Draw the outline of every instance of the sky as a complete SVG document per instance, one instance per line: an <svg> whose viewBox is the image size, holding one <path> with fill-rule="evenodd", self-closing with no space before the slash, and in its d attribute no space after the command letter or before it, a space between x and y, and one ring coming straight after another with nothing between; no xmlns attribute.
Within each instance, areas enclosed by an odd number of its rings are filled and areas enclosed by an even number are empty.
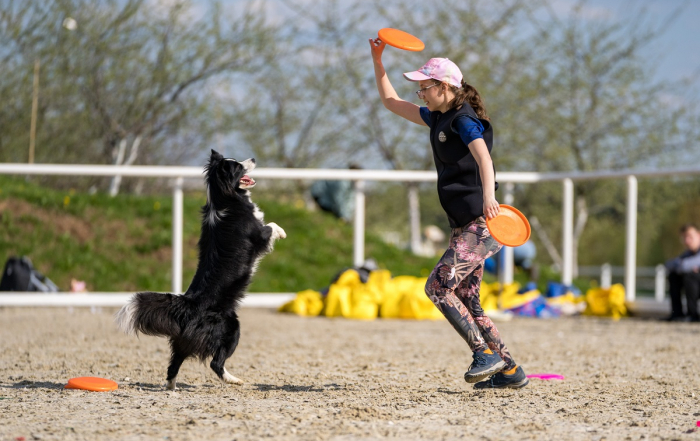
<svg viewBox="0 0 700 441"><path fill-rule="evenodd" d="M692 78L692 86L696 91L700 91L700 0L588 0L585 14L593 20L602 18L609 19L622 19L629 18L629 11L645 7L653 21L657 17L659 25L673 11L682 7L683 11L653 44L644 49L644 53L651 58L660 59L661 63L657 66L656 79L660 81L677 81L683 79ZM293 15L289 8L283 4L283 0L265 0L272 15ZM554 10L559 14L565 15L578 0L551 0ZM224 5L239 5L248 0L223 0ZM291 0L297 4L315 3L320 0ZM174 0L152 0L166 2ZM416 0L404 0L409 3Z"/></svg>
<svg viewBox="0 0 700 441"><path fill-rule="evenodd" d="M676 89L669 95L664 95L665 100L669 103L687 104L696 100L700 95L700 0L588 0L582 15L590 20L630 20L631 11L638 11L643 7L647 12L647 24L653 28L661 26L672 12L682 8L682 13L649 45L642 48L641 53L644 58L649 58L650 70L654 72L654 79L658 82L677 82L688 79L688 90ZM295 17L295 13L289 8L288 3L307 5L317 5L320 0L258 0L266 3L266 9L274 21L282 21L289 17ZM565 18L579 0L550 0L553 9L560 18ZM250 0L221 0L225 7L235 11L240 6ZM167 4L178 0L149 0L153 2ZM410 4L426 0L402 0ZM491 0L480 0L486 5ZM361 0L369 3L377 0ZM377 28L385 27L378 23ZM346 0L338 0L342 4Z"/></svg>
<svg viewBox="0 0 700 441"><path fill-rule="evenodd" d="M612 19L618 17L623 18L630 4L647 7L651 17L658 17L660 21L676 8L683 7L683 11L654 43L643 51L650 56L661 56L662 62L657 66L656 79L674 81L694 77L692 83L696 89L700 89L700 0L636 0L632 2L628 0L589 0L590 7L597 8L595 12L611 14ZM574 2L568 0L558 1L563 7Z"/></svg>

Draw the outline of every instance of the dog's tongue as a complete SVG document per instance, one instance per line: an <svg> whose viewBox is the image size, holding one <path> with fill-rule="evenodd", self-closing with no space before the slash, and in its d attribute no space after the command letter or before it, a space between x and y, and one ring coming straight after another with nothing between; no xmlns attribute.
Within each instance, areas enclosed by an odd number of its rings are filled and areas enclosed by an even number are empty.
<svg viewBox="0 0 700 441"><path fill-rule="evenodd" d="M247 175L245 175L240 179L240 183L246 185L251 185L255 184L255 181Z"/></svg>

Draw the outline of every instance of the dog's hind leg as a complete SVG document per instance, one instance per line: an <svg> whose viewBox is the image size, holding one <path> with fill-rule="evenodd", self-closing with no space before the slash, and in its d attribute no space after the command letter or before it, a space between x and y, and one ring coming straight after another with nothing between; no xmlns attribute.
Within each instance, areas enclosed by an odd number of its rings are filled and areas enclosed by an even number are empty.
<svg viewBox="0 0 700 441"><path fill-rule="evenodd" d="M175 390L176 386L176 379L180 368L182 364L187 357L180 351L176 348L175 344L171 342L172 351L171 358L167 373L167 382L166 386L168 390Z"/></svg>
<svg viewBox="0 0 700 441"><path fill-rule="evenodd" d="M225 361L233 354L238 344L240 337L240 327L237 318L228 323L234 327L231 340L221 345L211 361L210 366L212 369L223 382L230 384L243 384L243 381L229 373L224 366Z"/></svg>

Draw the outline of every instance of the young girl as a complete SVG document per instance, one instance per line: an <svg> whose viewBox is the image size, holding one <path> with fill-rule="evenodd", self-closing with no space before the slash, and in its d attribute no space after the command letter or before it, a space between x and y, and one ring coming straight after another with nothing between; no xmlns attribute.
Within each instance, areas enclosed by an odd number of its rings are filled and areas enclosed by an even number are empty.
<svg viewBox="0 0 700 441"><path fill-rule="evenodd" d="M494 324L484 313L480 304L479 293L485 259L496 253L502 246L490 236L484 216L490 219L499 214L499 205L495 198L495 169L490 155L493 137L492 127L478 92L464 81L459 68L447 58L432 58L418 71L405 73L404 77L419 84L418 97L426 103L424 108L399 98L386 74L381 58L385 43L378 39L370 39L377 87L383 104L390 111L414 123L430 127L430 140L438 175L438 193L441 204L447 215L452 229L449 247L432 272L425 287L426 293L455 329L469 345L473 353L473 362L464 377L468 383L475 383L475 389L500 388L522 388L529 382L522 368L516 364L502 340Z"/></svg>

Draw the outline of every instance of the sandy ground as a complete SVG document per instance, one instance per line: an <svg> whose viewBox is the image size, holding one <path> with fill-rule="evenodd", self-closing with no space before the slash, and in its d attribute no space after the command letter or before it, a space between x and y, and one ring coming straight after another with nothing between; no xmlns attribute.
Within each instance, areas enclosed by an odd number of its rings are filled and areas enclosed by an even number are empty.
<svg viewBox="0 0 700 441"><path fill-rule="evenodd" d="M164 382L168 351L165 339L143 336L139 339L120 334L111 320L115 310L0 308L0 440L113 440L240 440L477 439L500 440L700 439L700 369L700 325L664 323L629 319L616 322L603 319L575 318L550 320L520 319L497 324L517 361L530 373L558 373L567 376L564 381L533 380L524 390L475 391L461 379L471 360L468 348L446 322L383 320L364 322L341 319L304 318L261 309L242 309L243 334L239 348L227 364L228 371L247 382L242 386L222 386L206 365L187 360L180 373L177 392L165 391ZM115 392L91 392L62 389L69 378L79 376L101 376L120 382Z"/></svg>

